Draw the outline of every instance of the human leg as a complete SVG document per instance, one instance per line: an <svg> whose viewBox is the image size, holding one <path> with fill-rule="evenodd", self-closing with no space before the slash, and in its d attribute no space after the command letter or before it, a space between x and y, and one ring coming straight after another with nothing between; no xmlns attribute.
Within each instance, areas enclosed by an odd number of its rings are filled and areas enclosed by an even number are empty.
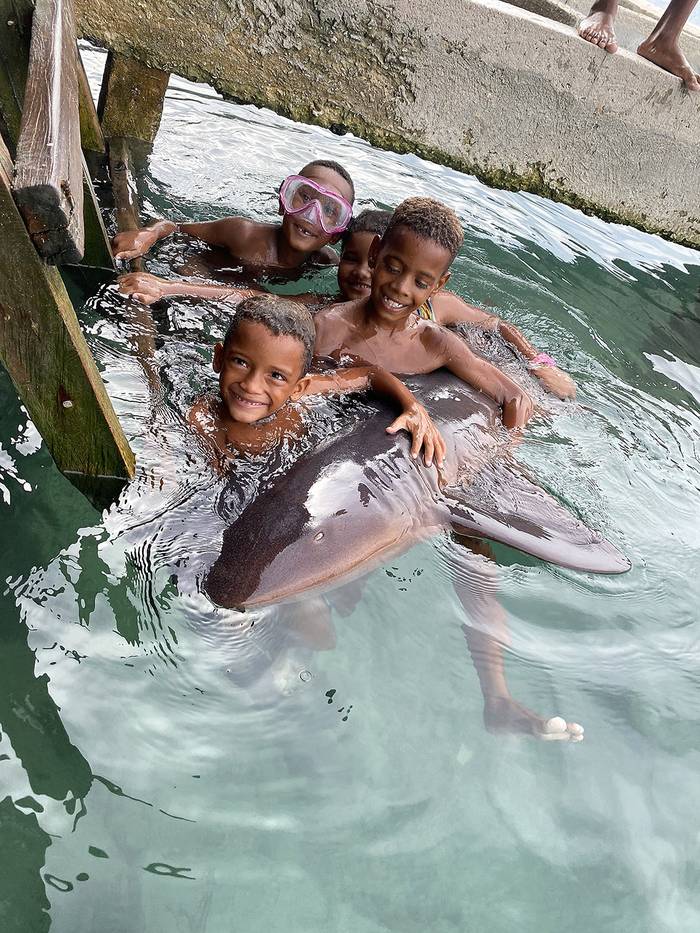
<svg viewBox="0 0 700 933"><path fill-rule="evenodd" d="M515 700L510 693L504 668L503 647L509 643L510 639L505 613L497 598L498 581L490 546L478 540L454 535L453 540L460 546L461 557L455 554L455 564L452 576L453 586L470 622L463 625L462 628L479 681L484 702L484 724L490 732L528 734L547 740L581 741L584 729L576 723L568 723L561 717L541 717ZM464 560L465 552L471 552L471 559Z"/></svg>
<svg viewBox="0 0 700 933"><path fill-rule="evenodd" d="M587 17L582 20L578 27L578 32L581 37L607 51L613 53L618 50L618 44L616 40L614 29L614 21L618 7L618 0L595 0Z"/></svg>
<svg viewBox="0 0 700 933"><path fill-rule="evenodd" d="M697 4L697 0L671 0L650 36L638 46L637 53L658 66L683 80L689 91L700 92L700 77L694 70L680 48L679 37L690 15Z"/></svg>

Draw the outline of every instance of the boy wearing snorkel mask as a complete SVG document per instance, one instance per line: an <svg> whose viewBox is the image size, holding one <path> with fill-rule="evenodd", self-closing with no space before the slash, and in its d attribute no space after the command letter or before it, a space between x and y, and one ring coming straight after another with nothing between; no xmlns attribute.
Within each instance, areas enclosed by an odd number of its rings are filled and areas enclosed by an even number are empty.
<svg viewBox="0 0 700 933"><path fill-rule="evenodd" d="M178 232L194 237L213 247L223 248L253 276L267 272L284 273L295 279L309 264L326 265L337 264L338 256L328 245L336 242L351 220L355 187L348 172L338 163L328 160L317 160L307 164L298 174L288 176L281 185L279 199L280 223L264 223L241 217L230 217L214 221L178 224L164 219L142 230L121 233L114 237L112 244L115 258L129 260L144 255L156 242ZM232 288L188 281L164 280L142 273L133 273L119 278L119 290L147 303L172 294L214 298L227 298Z"/></svg>

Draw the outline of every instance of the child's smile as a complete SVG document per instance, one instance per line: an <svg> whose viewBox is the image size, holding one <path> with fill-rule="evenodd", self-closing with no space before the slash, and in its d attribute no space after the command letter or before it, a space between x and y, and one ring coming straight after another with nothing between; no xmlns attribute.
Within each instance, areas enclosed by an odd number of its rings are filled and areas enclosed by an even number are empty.
<svg viewBox="0 0 700 933"><path fill-rule="evenodd" d="M433 241L422 238L409 229L397 227L390 234L388 240L374 242L370 250L370 263L374 265L370 300L376 314L394 321L398 318L406 318L447 281L451 256L446 249Z"/></svg>
<svg viewBox="0 0 700 933"><path fill-rule="evenodd" d="M294 393L297 388L304 366L304 347L296 337L273 334L264 324L252 321L243 321L226 347L218 344L215 351L214 368L218 372L221 397L228 416L232 422L252 424L280 410Z"/></svg>
<svg viewBox="0 0 700 933"><path fill-rule="evenodd" d="M371 291L372 271L369 265L369 254L371 245L375 237L373 232L362 231L352 234L348 237L341 254L338 269L338 283L341 294L347 300L352 300L367 297Z"/></svg>

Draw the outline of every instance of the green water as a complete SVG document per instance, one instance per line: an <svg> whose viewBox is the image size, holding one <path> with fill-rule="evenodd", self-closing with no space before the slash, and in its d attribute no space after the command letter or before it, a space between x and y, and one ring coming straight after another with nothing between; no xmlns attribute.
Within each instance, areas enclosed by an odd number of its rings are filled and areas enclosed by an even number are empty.
<svg viewBox="0 0 700 933"><path fill-rule="evenodd" d="M632 572L617 579L578 575L499 548L500 597L508 618L507 674L514 697L544 715L561 714L585 725L585 742L567 746L490 735L483 727L481 697L460 627L463 617L443 571L439 548L424 543L370 575L358 606L348 615L333 614L336 649L317 653L288 638L273 619L261 619L254 638L235 615L213 609L198 588L221 539L221 483L209 473L181 422L188 403L207 380L207 348L224 327L223 311L177 300L159 319L158 367L165 397L150 400L143 372L128 349L137 329L127 303L108 291L87 304L80 315L140 464L139 475L112 510L100 516L55 470L3 372L0 376L0 500L3 583L0 598L0 925L3 933L169 933L239 931L246 933L372 933L692 931L700 928L698 691L700 339L700 254L529 196L494 191L445 169L222 101L203 88L176 81L169 92L163 126L143 181L146 210L180 218L218 217L233 210L270 218L279 179L313 157L339 158L354 174L361 206L394 204L410 194L434 194L458 210L468 234L452 280L457 291L509 318L572 373L580 388L577 404L550 403L550 414L531 425L519 456L544 485L622 548L634 563ZM163 269L181 256L177 244L154 255L151 269Z"/></svg>

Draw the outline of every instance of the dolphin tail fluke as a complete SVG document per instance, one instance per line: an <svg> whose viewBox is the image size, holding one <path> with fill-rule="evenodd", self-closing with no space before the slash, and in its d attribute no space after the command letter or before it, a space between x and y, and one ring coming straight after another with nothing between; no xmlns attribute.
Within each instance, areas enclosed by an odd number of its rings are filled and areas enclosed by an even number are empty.
<svg viewBox="0 0 700 933"><path fill-rule="evenodd" d="M443 491L450 509L453 527L457 533L475 535L508 545L543 560L572 569L597 573L617 574L629 571L631 564L619 549L581 521L540 487L526 477L514 463L494 462L483 468L469 486L448 486Z"/></svg>

